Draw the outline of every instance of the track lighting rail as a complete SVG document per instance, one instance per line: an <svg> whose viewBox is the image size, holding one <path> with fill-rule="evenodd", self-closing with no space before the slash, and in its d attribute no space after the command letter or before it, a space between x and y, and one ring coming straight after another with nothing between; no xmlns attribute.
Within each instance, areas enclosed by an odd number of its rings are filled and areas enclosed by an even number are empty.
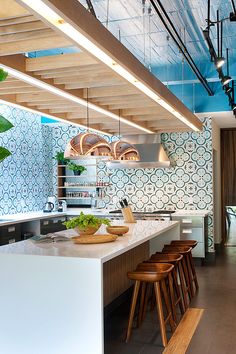
<svg viewBox="0 0 236 354"><path fill-rule="evenodd" d="M175 28L172 22L164 8L160 0L150 0L151 3L153 7L169 34L174 41L181 52L194 73L199 80L210 96L213 96L214 94L207 81L198 68L188 50Z"/></svg>

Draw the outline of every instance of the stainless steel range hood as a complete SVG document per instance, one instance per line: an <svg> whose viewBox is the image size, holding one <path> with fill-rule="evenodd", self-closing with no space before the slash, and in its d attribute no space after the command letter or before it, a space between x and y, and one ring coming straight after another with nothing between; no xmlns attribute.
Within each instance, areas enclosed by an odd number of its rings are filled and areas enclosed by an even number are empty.
<svg viewBox="0 0 236 354"><path fill-rule="evenodd" d="M111 161L107 162L107 166L112 169L116 169L127 168L131 169L144 168L159 168L163 167L165 168L170 167L170 161L161 143L160 135L152 134L154 135L145 134L140 135L135 135L125 136L124 140L134 145L138 151L140 155L140 161Z"/></svg>

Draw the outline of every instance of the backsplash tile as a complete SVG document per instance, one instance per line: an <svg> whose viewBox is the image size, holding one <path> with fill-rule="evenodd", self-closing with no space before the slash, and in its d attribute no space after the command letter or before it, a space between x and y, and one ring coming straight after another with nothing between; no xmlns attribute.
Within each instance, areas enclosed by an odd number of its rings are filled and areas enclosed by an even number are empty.
<svg viewBox="0 0 236 354"><path fill-rule="evenodd" d="M209 249L213 250L214 245L213 240L213 222L212 217L213 203L212 196L213 192L212 157L212 146L211 119L204 119L204 128L201 133L191 132L162 134L162 142L172 163L172 167L155 169L135 169L110 170L110 176L106 177L108 170L104 162L99 163L98 175L100 179L111 184L106 190L106 197L98 203L100 207L119 208L118 200L126 197L133 206L133 209L137 211L152 211L160 209L207 209L211 211L209 218ZM68 126L62 126L60 127L52 128L53 153L64 149L68 140L81 130ZM55 188L54 192L56 195L56 162L53 167L55 172L54 183Z"/></svg>
<svg viewBox="0 0 236 354"><path fill-rule="evenodd" d="M21 212L36 211L42 209L48 195L52 194L52 173L50 137L48 127L41 125L40 116L32 113L23 111L6 105L0 105L0 114L7 118L13 123L14 127L10 130L0 135L0 145L7 147L13 154L0 164L0 215L11 213L13 214Z"/></svg>

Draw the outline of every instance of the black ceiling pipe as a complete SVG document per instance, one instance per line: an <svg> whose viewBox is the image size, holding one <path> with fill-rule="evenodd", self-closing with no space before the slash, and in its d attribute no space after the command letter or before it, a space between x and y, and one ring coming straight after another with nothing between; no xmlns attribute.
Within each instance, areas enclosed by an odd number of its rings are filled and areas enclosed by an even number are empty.
<svg viewBox="0 0 236 354"><path fill-rule="evenodd" d="M160 0L150 0L151 3L154 9L158 15L166 29L174 41L181 52L194 73L206 90L210 96L213 96L214 94L207 81L203 76L194 61L187 49L185 45L175 28L173 24L163 6ZM159 9L160 7L161 11ZM164 16L162 14L163 12Z"/></svg>
<svg viewBox="0 0 236 354"><path fill-rule="evenodd" d="M91 0L86 0L87 5L90 12L95 18L97 18L94 8L92 4Z"/></svg>

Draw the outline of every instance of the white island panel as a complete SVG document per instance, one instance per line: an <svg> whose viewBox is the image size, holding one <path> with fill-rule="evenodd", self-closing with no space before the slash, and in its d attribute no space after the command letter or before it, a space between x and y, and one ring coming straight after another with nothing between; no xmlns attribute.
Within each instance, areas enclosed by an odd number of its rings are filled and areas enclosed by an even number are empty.
<svg viewBox="0 0 236 354"><path fill-rule="evenodd" d="M0 278L1 288L0 297L1 301L0 316L0 343L1 353L8 354L76 354L103 353L103 302L102 269L100 260L56 257L15 256L2 254L0 258Z"/></svg>
<svg viewBox="0 0 236 354"><path fill-rule="evenodd" d="M75 245L71 241L60 243L36 244L28 240L0 247L0 280L1 284L0 299L1 303L0 316L0 347L2 353L7 354L104 354L103 331L103 311L104 307L103 290L103 264L151 240L154 246L153 251L161 250L161 244L175 238L179 238L179 222L139 221L135 224L129 224L130 228L129 233L111 243L94 245ZM74 231L59 232L70 236L74 235Z"/></svg>

